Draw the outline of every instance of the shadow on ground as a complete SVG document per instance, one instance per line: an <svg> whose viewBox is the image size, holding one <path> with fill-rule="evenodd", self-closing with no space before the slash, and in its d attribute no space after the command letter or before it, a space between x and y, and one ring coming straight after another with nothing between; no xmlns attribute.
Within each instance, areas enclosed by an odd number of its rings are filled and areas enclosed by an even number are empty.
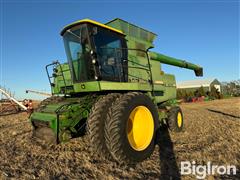
<svg viewBox="0 0 240 180"><path fill-rule="evenodd" d="M220 111L207 108L208 111L220 114L230 117L240 119L240 116L238 116L230 114Z"/></svg>
<svg viewBox="0 0 240 180"><path fill-rule="evenodd" d="M167 180L169 179L176 180L180 180L181 178L181 176L179 170L174 152L173 143L170 136L168 128L164 127L162 127L158 130L157 135L157 140L156 142L159 147L160 166L160 174L161 172L159 179Z"/></svg>

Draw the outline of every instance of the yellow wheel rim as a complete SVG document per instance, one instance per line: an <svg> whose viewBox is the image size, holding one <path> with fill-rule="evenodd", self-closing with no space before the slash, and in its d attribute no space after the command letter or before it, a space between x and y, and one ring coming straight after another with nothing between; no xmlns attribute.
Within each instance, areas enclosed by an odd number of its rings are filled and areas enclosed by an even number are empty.
<svg viewBox="0 0 240 180"><path fill-rule="evenodd" d="M127 137L130 144L132 148L138 151L140 151L144 150L148 147L152 140L154 132L154 121L152 115L152 114L148 108L144 106L136 106L138 107L134 108L129 117L127 124Z"/></svg>
<svg viewBox="0 0 240 180"><path fill-rule="evenodd" d="M178 127L181 127L182 125L182 114L179 112L178 111L177 117L177 121Z"/></svg>

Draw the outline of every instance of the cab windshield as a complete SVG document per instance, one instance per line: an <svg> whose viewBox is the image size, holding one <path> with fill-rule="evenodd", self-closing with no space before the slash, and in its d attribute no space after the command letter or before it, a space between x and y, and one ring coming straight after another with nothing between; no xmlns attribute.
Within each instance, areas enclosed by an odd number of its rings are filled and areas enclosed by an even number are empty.
<svg viewBox="0 0 240 180"><path fill-rule="evenodd" d="M87 26L85 25L82 25L75 27L66 31L63 36L64 43L66 52L70 67L73 79L73 81L78 82L82 82L94 79L94 75L90 56L90 45L87 30Z"/></svg>

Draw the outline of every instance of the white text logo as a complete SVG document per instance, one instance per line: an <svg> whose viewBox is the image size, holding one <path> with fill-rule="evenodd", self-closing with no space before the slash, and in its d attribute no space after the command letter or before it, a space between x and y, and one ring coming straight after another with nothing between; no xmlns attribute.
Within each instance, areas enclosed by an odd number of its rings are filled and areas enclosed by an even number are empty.
<svg viewBox="0 0 240 180"><path fill-rule="evenodd" d="M236 175L236 166L232 165L228 165L224 166L222 165L220 166L216 165L212 165L211 162L207 162L207 165L196 165L196 163L195 161L189 162L191 161L185 161L181 162L181 175L188 175L193 174L197 176L195 177L199 179L203 179L208 175L212 175L216 174L223 175L225 174L230 175Z"/></svg>

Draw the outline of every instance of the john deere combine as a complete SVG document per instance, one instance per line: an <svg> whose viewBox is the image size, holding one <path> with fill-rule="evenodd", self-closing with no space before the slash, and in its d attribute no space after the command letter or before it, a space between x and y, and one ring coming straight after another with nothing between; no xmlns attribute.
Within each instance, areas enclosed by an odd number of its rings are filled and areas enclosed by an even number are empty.
<svg viewBox="0 0 240 180"><path fill-rule="evenodd" d="M61 31L67 55L68 63L60 64L56 61L46 66L46 68L52 90L53 96L44 100L30 117L30 120L33 126L33 135L55 143L65 142L74 137L77 137L87 131L90 137L91 143L96 152L106 157L111 157L121 163L135 163L143 160L150 156L154 149L155 143L155 132L162 123L166 123L171 130L176 131L181 131L183 127L183 115L181 109L175 104L176 92L176 84L174 75L166 74L161 70L161 63L167 64L193 70L197 76L202 76L202 69L201 67L188 62L163 55L155 52L149 51L153 46L153 41L157 35L120 19L115 19L105 24L99 23L88 19L84 19L68 25Z"/></svg>

